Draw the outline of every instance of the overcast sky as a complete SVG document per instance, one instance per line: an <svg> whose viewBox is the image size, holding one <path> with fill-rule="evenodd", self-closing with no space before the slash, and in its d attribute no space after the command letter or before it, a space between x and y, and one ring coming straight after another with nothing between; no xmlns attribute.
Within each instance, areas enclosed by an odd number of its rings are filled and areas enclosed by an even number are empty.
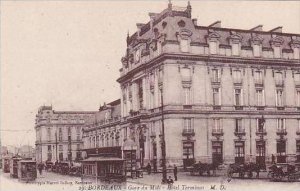
<svg viewBox="0 0 300 191"><path fill-rule="evenodd" d="M12 145L29 144L34 145L35 139L34 120L39 106L52 104L55 110L97 110L100 103L112 101L119 98L120 90L116 80L119 76L120 60L125 52L127 30L131 34L136 31L136 23L145 23L149 21L148 12L159 12L167 7L167 1L144 2L130 1L115 1L111 2L105 1L16 1L1 1L1 139L2 145ZM279 26L283 26L283 31L290 33L300 33L300 2L282 2L270 1L254 3L249 1L235 2L224 1L206 2L199 2L191 1L192 9L192 17L198 18L198 25L206 26L218 20L222 20L222 27L249 29L260 24L264 25L264 30L269 30ZM173 5L186 6L187 1L173 1ZM5 130L23 130L18 132L10 132Z"/></svg>

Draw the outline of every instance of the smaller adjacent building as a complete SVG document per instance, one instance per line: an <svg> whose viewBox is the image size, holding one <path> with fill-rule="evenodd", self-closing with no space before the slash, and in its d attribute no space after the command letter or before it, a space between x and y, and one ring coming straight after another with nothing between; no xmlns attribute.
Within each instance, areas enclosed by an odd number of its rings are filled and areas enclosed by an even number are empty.
<svg viewBox="0 0 300 191"><path fill-rule="evenodd" d="M38 111L36 118L35 128L36 132L36 161L38 162L53 161L51 162L60 161L76 161L82 159L81 151L82 147L82 129L84 125L87 118L93 115L96 111L56 111L52 109L52 106L41 106Z"/></svg>

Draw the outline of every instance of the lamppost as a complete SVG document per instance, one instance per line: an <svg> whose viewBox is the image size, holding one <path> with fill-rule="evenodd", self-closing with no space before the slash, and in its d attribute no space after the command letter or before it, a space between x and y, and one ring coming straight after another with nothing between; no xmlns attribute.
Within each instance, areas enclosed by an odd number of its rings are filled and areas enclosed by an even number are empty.
<svg viewBox="0 0 300 191"><path fill-rule="evenodd" d="M164 118L163 101L163 89L162 87L160 88L161 94L161 114L162 130L162 141L161 139L162 143L161 145L162 153L162 168L163 166L162 173L162 183L167 183L167 179L166 162L166 150L165 139L164 122Z"/></svg>

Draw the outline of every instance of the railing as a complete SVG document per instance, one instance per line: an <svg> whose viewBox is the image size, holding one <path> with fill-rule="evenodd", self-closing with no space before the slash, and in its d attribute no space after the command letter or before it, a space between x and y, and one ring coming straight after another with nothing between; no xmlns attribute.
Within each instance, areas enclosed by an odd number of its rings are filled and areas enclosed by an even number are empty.
<svg viewBox="0 0 300 191"><path fill-rule="evenodd" d="M276 79L275 81L275 85L278 86L283 86L284 85L284 81L281 79Z"/></svg>
<svg viewBox="0 0 300 191"><path fill-rule="evenodd" d="M263 84L263 79L255 79L254 81L256 86L262 86Z"/></svg>
<svg viewBox="0 0 300 191"><path fill-rule="evenodd" d="M211 83L220 83L221 82L221 78L219 77L211 77Z"/></svg>
<svg viewBox="0 0 300 191"><path fill-rule="evenodd" d="M223 134L223 129L212 129L212 134L213 136L218 135L223 135L224 133Z"/></svg>
<svg viewBox="0 0 300 191"><path fill-rule="evenodd" d="M191 135L194 136L195 134L194 129L183 129L182 134L183 136L187 136Z"/></svg>
<svg viewBox="0 0 300 191"><path fill-rule="evenodd" d="M246 134L245 129L238 129L238 130L233 133L237 136L244 135Z"/></svg>
<svg viewBox="0 0 300 191"><path fill-rule="evenodd" d="M287 135L287 133L286 129L277 129L276 134L279 135Z"/></svg>
<svg viewBox="0 0 300 191"><path fill-rule="evenodd" d="M243 80L242 78L234 78L233 81L234 84L242 84Z"/></svg>
<svg viewBox="0 0 300 191"><path fill-rule="evenodd" d="M257 136L266 135L267 135L267 133L265 129L261 130L257 130L256 133Z"/></svg>

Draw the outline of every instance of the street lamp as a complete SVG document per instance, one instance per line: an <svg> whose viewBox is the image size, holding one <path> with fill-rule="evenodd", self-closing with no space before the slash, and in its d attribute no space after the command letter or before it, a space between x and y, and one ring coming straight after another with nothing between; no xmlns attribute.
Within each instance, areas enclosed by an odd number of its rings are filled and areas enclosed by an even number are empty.
<svg viewBox="0 0 300 191"><path fill-rule="evenodd" d="M166 162L166 152L165 137L164 124L164 120L163 103L163 91L162 87L160 88L161 92L161 114L162 130L162 142L161 146L162 152L162 168L163 166L162 173L162 183L167 183L167 179Z"/></svg>

